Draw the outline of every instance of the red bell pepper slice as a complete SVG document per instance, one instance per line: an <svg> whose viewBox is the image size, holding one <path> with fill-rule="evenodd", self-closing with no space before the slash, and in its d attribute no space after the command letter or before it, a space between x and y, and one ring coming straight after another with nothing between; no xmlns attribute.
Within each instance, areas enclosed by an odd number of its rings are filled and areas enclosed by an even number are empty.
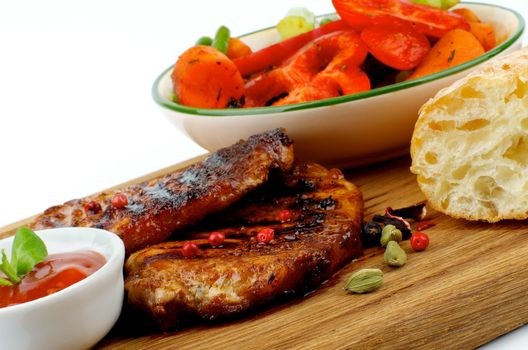
<svg viewBox="0 0 528 350"><path fill-rule="evenodd" d="M407 0L332 0L334 6L337 12L345 22L353 28L358 29L362 29L369 25L383 25L389 23L394 24L404 22L414 25L416 29L427 35L434 37L439 38L449 31L456 29L470 30L469 23L461 16L455 13L425 5L417 4Z"/></svg>
<svg viewBox="0 0 528 350"><path fill-rule="evenodd" d="M243 77L260 71L269 67L278 65L285 60L290 57L307 43L321 36L338 30L342 30L348 28L348 26L343 20L337 20L324 25L309 32L298 35L257 51L247 56L246 56L232 60L238 68Z"/></svg>
<svg viewBox="0 0 528 350"><path fill-rule="evenodd" d="M361 33L361 37L372 55L381 62L390 67L400 70L410 70L416 68L430 50L430 45L429 41L425 35L409 26L391 25L387 25L382 26L374 25L366 27Z"/></svg>

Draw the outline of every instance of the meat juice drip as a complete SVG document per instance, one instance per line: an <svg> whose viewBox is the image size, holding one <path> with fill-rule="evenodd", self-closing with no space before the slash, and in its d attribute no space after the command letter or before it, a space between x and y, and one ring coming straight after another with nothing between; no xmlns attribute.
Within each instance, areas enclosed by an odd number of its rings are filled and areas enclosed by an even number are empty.
<svg viewBox="0 0 528 350"><path fill-rule="evenodd" d="M19 284L11 286L4 286L0 287L0 308L23 303L41 298L59 291L68 287L94 273L104 265L106 260L100 253L89 250L80 250L72 252L53 254L49 255L46 260L36 265L32 271L25 276Z"/></svg>

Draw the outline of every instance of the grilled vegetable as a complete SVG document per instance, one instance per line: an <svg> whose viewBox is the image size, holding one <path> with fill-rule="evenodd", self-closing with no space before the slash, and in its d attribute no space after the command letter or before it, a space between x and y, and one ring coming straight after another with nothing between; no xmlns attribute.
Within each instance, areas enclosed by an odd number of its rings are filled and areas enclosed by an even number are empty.
<svg viewBox="0 0 528 350"><path fill-rule="evenodd" d="M180 56L174 68L172 75L173 85L175 96L180 103L189 106L205 108L226 108L231 104L238 103L241 99L244 93L244 82L237 68L229 58L215 48L207 46L196 46L189 49Z"/></svg>
<svg viewBox="0 0 528 350"><path fill-rule="evenodd" d="M448 33L439 40L409 78L413 79L432 74L458 65L473 59L485 53L485 51L480 42L476 39L474 35L469 32L464 30L457 29Z"/></svg>

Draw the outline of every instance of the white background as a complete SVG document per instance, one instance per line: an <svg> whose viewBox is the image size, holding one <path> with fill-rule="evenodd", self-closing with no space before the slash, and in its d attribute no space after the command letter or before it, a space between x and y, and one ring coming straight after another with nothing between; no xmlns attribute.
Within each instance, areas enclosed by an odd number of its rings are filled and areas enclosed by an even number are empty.
<svg viewBox="0 0 528 350"><path fill-rule="evenodd" d="M228 26L234 36L276 24L292 6L304 6L319 14L334 12L330 0L278 1L184 1L180 0L126 1L96 0L92 1L24 0L0 0L0 227L39 212L52 205L90 194L205 152L171 126L164 118L152 100L150 92L152 83L159 73L175 62L178 56L200 36L213 34L220 25ZM528 330L523 330L493 343L510 348L528 343ZM525 0L483 1L518 9L526 18L528 5Z"/></svg>

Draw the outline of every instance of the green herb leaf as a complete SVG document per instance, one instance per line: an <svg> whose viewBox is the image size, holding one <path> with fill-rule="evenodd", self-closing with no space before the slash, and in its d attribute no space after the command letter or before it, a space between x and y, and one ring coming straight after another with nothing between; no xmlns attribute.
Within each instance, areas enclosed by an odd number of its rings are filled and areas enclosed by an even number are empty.
<svg viewBox="0 0 528 350"><path fill-rule="evenodd" d="M15 284L20 282L20 278L18 276L16 272L16 268L12 266L9 262L5 253L6 252L3 248L1 252L2 256L2 262L0 265L0 271L2 271L12 283L16 283Z"/></svg>
<svg viewBox="0 0 528 350"><path fill-rule="evenodd" d="M48 254L47 249L41 238L30 229L26 227L21 227L16 232L12 248L12 256L11 265L16 267L16 273L19 277L30 272L37 263L44 261Z"/></svg>
<svg viewBox="0 0 528 350"><path fill-rule="evenodd" d="M4 279L5 278L0 277L0 286L11 286L14 284L8 280Z"/></svg>

